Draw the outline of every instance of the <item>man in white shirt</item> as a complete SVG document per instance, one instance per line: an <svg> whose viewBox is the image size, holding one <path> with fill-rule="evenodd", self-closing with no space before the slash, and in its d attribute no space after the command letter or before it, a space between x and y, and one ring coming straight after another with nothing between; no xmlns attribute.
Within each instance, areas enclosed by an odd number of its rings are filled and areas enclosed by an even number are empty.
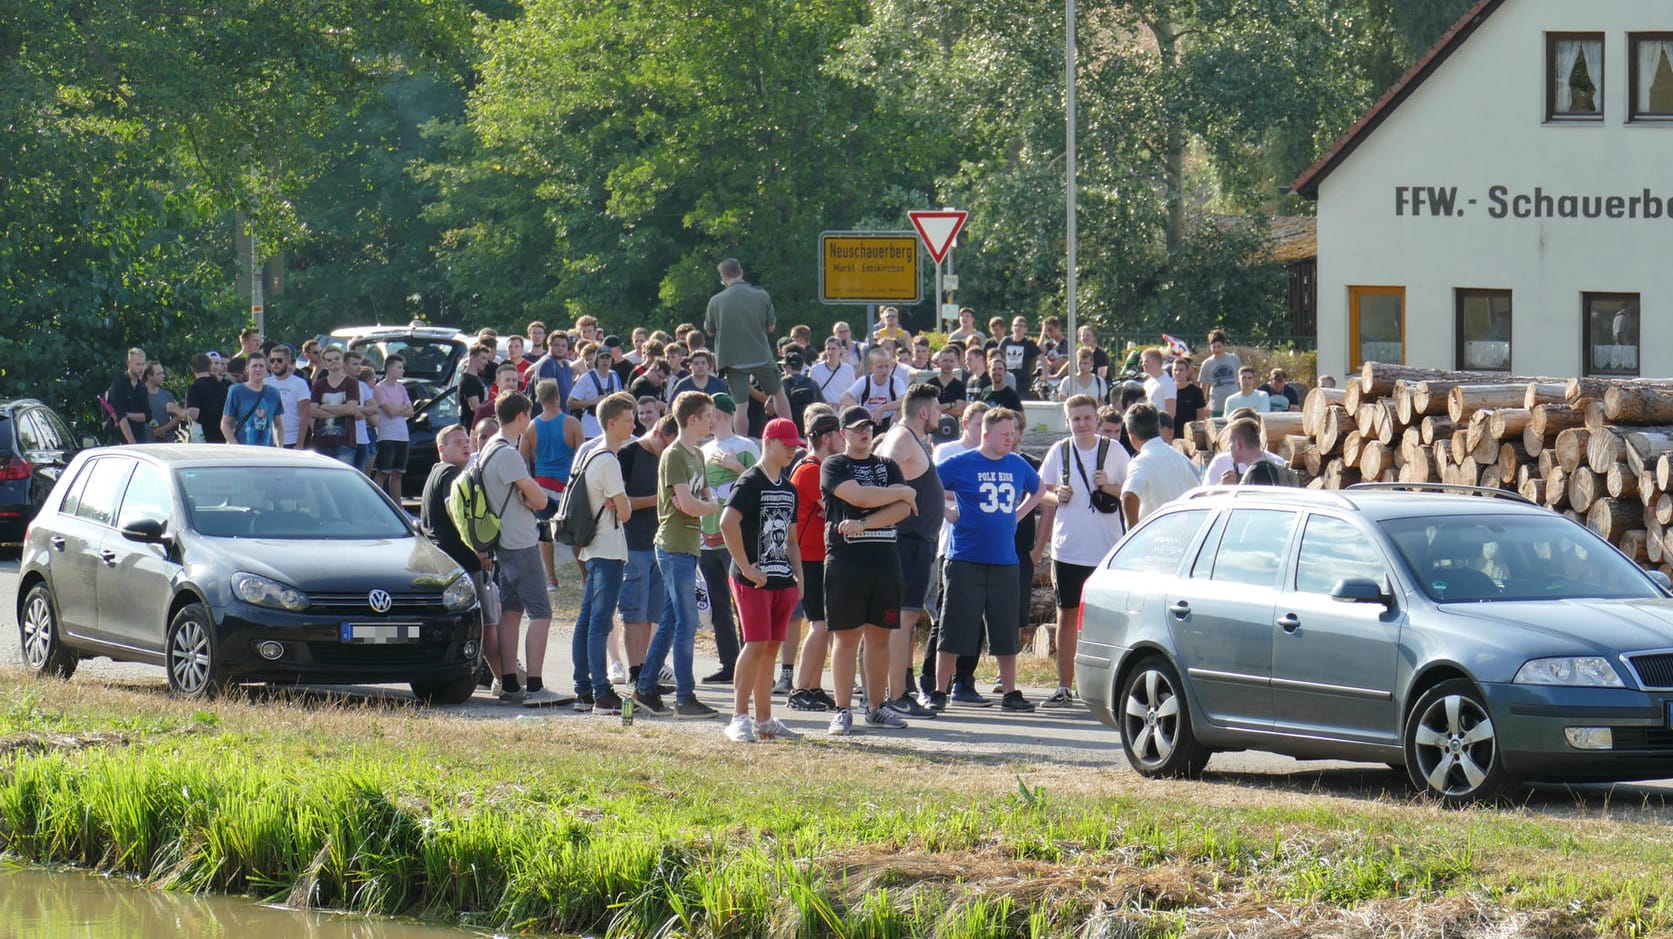
<svg viewBox="0 0 1673 939"><path fill-rule="evenodd" d="M304 431L311 423L310 413L312 390L310 383L295 372L293 355L288 345L280 344L274 346L268 354L269 376L267 383L279 392L285 417L282 426L285 438L281 443L284 448L298 449L306 440Z"/></svg>
<svg viewBox="0 0 1673 939"><path fill-rule="evenodd" d="M1142 357L1142 366L1146 377L1144 388L1149 401L1158 411L1172 415L1176 413L1178 390L1175 380L1163 370L1163 355L1160 349L1146 349Z"/></svg>
<svg viewBox="0 0 1673 939"><path fill-rule="evenodd" d="M1256 386L1256 373L1252 367L1241 367L1238 375L1239 387L1238 392L1227 397L1224 409L1226 415L1240 408L1249 408L1258 413L1268 413L1271 409L1270 397L1265 393L1258 390Z"/></svg>
<svg viewBox="0 0 1673 939"><path fill-rule="evenodd" d="M1098 502L1118 508L1122 489L1127 478L1129 459L1121 444L1098 435L1098 403L1093 397L1081 393L1066 400L1063 407L1072 436L1048 450L1040 472L1046 493L1036 540L1050 539L1053 581L1057 604L1057 652L1058 690L1041 704L1048 709L1072 707L1077 630L1072 620L1080 606L1083 586L1125 531L1120 511L1103 511L1093 502L1094 489L1103 493Z"/></svg>
<svg viewBox="0 0 1673 939"><path fill-rule="evenodd" d="M1237 485L1253 462L1265 459L1280 467L1288 466L1286 461L1276 454L1263 450L1260 445L1261 425L1258 416L1248 409L1229 414L1230 422L1222 433L1223 448L1210 462L1203 472L1202 481L1203 486ZM1232 439L1231 428L1246 422L1254 426L1255 435L1253 444L1240 444Z"/></svg>
<svg viewBox="0 0 1673 939"><path fill-rule="evenodd" d="M843 348L839 337L831 336L825 340L822 358L813 365L808 374L818 387L824 401L834 405L839 403L843 395L855 381L857 377L853 365L843 358Z"/></svg>
<svg viewBox="0 0 1673 939"><path fill-rule="evenodd" d="M1159 507L1189 491L1197 485L1196 471L1190 460L1161 439L1158 411L1147 403L1138 403L1129 408L1122 419L1130 441L1138 451L1128 465L1127 476L1121 490L1122 507L1127 526L1130 530Z"/></svg>
<svg viewBox="0 0 1673 939"><path fill-rule="evenodd" d="M629 394L617 392L601 400L594 409L595 420L603 426L597 455L575 465L579 479L572 475L571 482L584 484L592 510L597 516L597 530L591 543L581 548L579 557L586 570L583 600L572 638L572 652L577 711L617 714L623 705L608 677L607 652L627 560L627 544L623 525L632 514L616 452L633 436L635 401Z"/></svg>

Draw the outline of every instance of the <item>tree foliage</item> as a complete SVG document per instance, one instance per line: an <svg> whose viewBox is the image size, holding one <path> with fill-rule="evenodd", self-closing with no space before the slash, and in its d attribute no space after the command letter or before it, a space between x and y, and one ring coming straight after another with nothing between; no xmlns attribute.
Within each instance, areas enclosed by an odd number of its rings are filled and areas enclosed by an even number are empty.
<svg viewBox="0 0 1673 939"><path fill-rule="evenodd" d="M714 262L733 255L776 297L782 317L822 325L856 311L817 304L816 245L820 230L905 228L907 210L955 205L972 213L953 260L963 285L957 300L992 313L1061 313L1065 279L1063 7L1010 0L740 0L724 8L674 0L380 0L168 2L36 0L0 10L0 394L38 393L79 412L131 344L180 365L188 352L227 344L247 316L247 299L235 295L234 213L252 218L264 254L285 254L288 289L270 305L280 334L294 340L344 323L420 317L474 327L597 314L613 327L694 320L715 288ZM1217 322L1252 336L1281 334L1282 276L1265 254L1265 216L1309 209L1281 192L1469 3L1465 0L1087 0L1079 4L1079 296L1083 318L1115 330L1197 333ZM927 326L928 306L908 314Z"/></svg>

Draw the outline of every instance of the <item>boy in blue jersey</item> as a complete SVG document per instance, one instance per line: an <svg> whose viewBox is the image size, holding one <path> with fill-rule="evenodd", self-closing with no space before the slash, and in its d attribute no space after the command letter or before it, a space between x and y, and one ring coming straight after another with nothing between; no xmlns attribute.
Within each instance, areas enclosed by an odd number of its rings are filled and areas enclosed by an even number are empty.
<svg viewBox="0 0 1673 939"><path fill-rule="evenodd" d="M1031 512L1042 496L1040 475L1013 451L1021 424L1016 412L1002 406L983 414L981 446L952 456L935 464L944 487L956 499L957 515L947 550L940 620L941 632L937 666L937 690L931 694L931 707L938 710L946 706L948 690L958 656L979 654L985 623L988 646L998 663L1003 694L1001 706L1010 711L1032 711L1035 706L1016 689L1016 657L1020 649L1018 614L1021 602L1015 537L1019 518Z"/></svg>

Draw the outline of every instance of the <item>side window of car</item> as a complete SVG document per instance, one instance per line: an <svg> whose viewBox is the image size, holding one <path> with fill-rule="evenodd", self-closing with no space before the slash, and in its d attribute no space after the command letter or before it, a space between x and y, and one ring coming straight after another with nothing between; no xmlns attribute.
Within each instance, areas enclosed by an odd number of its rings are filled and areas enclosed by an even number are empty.
<svg viewBox="0 0 1673 939"><path fill-rule="evenodd" d="M1207 509L1172 513L1153 519L1132 534L1112 557L1108 565L1109 570L1171 574L1175 571L1208 514Z"/></svg>
<svg viewBox="0 0 1673 939"><path fill-rule="evenodd" d="M65 484L61 484L54 492L61 488L65 492L64 500L59 510L62 514L73 516L78 515L81 498L93 469L98 460L93 460L82 466L76 476Z"/></svg>
<svg viewBox="0 0 1673 939"><path fill-rule="evenodd" d="M167 471L148 463L138 463L128 484L118 517L117 528L123 528L136 521L143 519L160 519L168 522L173 516L170 475Z"/></svg>
<svg viewBox="0 0 1673 939"><path fill-rule="evenodd" d="M43 449L40 431L32 411L26 409L15 413L14 421L16 428L18 449L20 453L28 454Z"/></svg>
<svg viewBox="0 0 1673 939"><path fill-rule="evenodd" d="M1211 580L1269 587L1274 586L1296 521L1296 514L1290 511L1249 509L1233 511L1229 517L1217 551L1214 556Z"/></svg>
<svg viewBox="0 0 1673 939"><path fill-rule="evenodd" d="M79 502L75 514L80 518L106 525L113 523L129 476L135 464L130 459L106 458L96 461L90 469L86 484L81 489Z"/></svg>
<svg viewBox="0 0 1673 939"><path fill-rule="evenodd" d="M74 443L76 439L69 429L57 415L47 410L42 410L36 413L42 435L43 448L67 453L75 448Z"/></svg>
<svg viewBox="0 0 1673 939"><path fill-rule="evenodd" d="M1363 532L1347 520L1323 515L1312 515L1306 524L1298 554L1294 589L1303 593L1329 594L1339 581L1351 578L1366 578L1382 583L1387 573L1385 561Z"/></svg>

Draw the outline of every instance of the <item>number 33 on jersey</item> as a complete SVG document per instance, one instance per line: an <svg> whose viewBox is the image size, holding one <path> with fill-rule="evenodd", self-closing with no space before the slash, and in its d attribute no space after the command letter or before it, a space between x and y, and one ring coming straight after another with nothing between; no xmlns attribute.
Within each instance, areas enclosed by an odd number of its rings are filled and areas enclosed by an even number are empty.
<svg viewBox="0 0 1673 939"><path fill-rule="evenodd" d="M990 459L979 450L969 450L937 463L937 470L947 491L956 498L959 516L954 526L947 555L950 559L977 563L1014 565L1019 563L1014 544L1017 526L1016 509L1038 490L1041 484L1038 474L1025 460L1014 454L1007 454L997 459Z"/></svg>

